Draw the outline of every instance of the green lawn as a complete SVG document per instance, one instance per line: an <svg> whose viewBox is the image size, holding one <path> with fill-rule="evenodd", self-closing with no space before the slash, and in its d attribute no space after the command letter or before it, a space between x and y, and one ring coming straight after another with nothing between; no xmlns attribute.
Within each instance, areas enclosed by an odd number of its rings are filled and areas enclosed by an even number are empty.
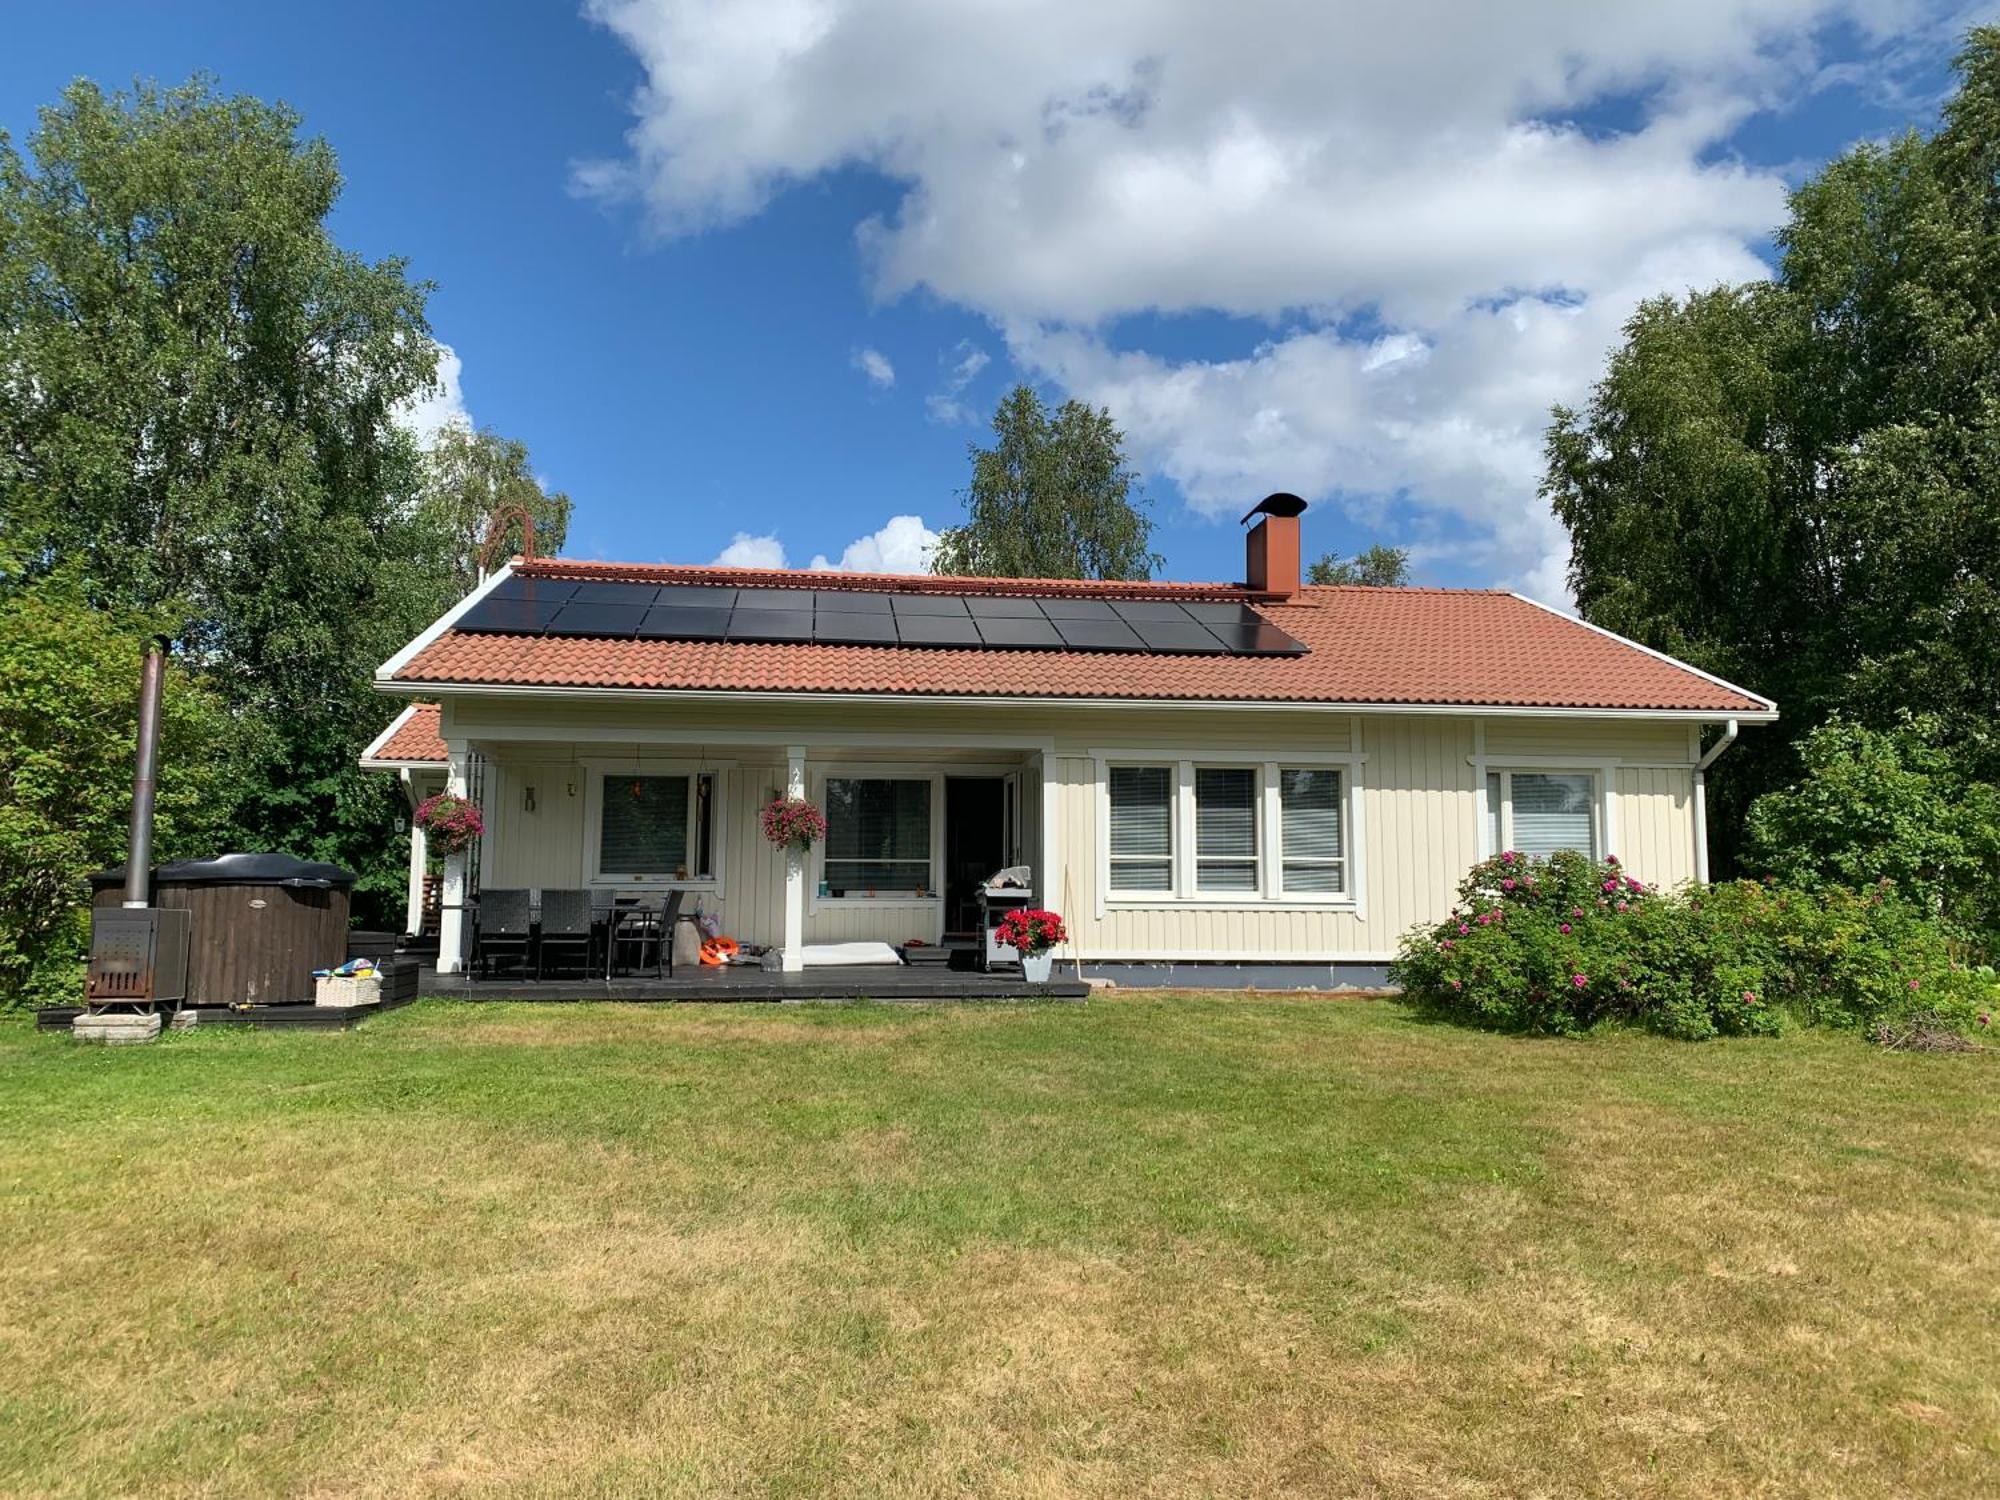
<svg viewBox="0 0 2000 1500"><path fill-rule="evenodd" d="M1424 1024L1386 1002L1128 996L1078 1006L766 1008L421 1004L342 1035L196 1031L147 1048L91 1049L9 1024L0 1043L0 1491L12 1494L604 1495L1992 1495L2000 1472L2000 1057L1887 1055L1846 1036L1690 1045L1626 1035L1575 1043L1516 1040Z"/></svg>

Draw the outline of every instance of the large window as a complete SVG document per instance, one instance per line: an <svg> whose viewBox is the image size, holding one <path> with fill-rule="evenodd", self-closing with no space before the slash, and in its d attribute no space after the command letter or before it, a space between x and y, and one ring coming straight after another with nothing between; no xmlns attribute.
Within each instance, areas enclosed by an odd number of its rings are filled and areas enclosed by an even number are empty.
<svg viewBox="0 0 2000 1500"><path fill-rule="evenodd" d="M1217 765L1178 760L1167 764L1104 764L1107 895L1129 901L1342 903L1354 899L1348 861L1347 775L1338 767L1286 765L1274 762Z"/></svg>
<svg viewBox="0 0 2000 1500"><path fill-rule="evenodd" d="M920 896L933 893L931 823L933 781L929 779L831 777L826 781L825 810L828 824L824 860L825 893L834 897Z"/></svg>
<svg viewBox="0 0 2000 1500"><path fill-rule="evenodd" d="M1174 770L1167 766L1113 766L1108 769L1110 887L1113 892L1171 892L1174 886L1173 847Z"/></svg>
<svg viewBox="0 0 2000 1500"><path fill-rule="evenodd" d="M1495 852L1511 849L1527 855L1546 856L1560 850L1572 850L1593 858L1597 857L1597 778L1589 772L1547 772L1514 770L1488 772L1486 789L1489 848Z"/></svg>
<svg viewBox="0 0 2000 1500"><path fill-rule="evenodd" d="M599 777L599 826L597 876L602 879L701 881L713 878L711 818L714 780L711 775L664 775L606 772Z"/></svg>

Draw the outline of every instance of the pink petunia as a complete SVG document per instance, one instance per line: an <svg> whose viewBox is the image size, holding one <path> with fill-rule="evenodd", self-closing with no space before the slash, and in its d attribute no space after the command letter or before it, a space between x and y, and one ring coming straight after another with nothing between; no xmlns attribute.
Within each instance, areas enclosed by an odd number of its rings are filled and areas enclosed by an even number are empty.
<svg viewBox="0 0 2000 1500"><path fill-rule="evenodd" d="M1502 862L1510 865L1516 861L1517 856L1515 852L1510 850L1502 853L1501 857Z"/></svg>
<svg viewBox="0 0 2000 1500"><path fill-rule="evenodd" d="M1608 879L1602 883L1601 888L1606 893L1615 891L1618 887L1618 882L1614 879Z"/></svg>
<svg viewBox="0 0 2000 1500"><path fill-rule="evenodd" d="M1515 889L1517 883L1512 877L1503 879L1501 883L1502 889L1506 891L1511 891Z"/></svg>
<svg viewBox="0 0 2000 1500"><path fill-rule="evenodd" d="M1566 935L1572 933L1572 927L1569 922L1559 923L1559 931Z"/></svg>
<svg viewBox="0 0 2000 1500"><path fill-rule="evenodd" d="M1588 983L1588 977L1582 973L1572 974L1572 986L1579 989L1586 987Z"/></svg>
<svg viewBox="0 0 2000 1500"><path fill-rule="evenodd" d="M1471 930L1468 924L1462 922L1458 924L1458 931L1461 936L1469 935Z"/></svg>
<svg viewBox="0 0 2000 1500"><path fill-rule="evenodd" d="M1908 989L1913 992L1920 989L1920 980L1913 978L1908 981Z"/></svg>
<svg viewBox="0 0 2000 1500"><path fill-rule="evenodd" d="M1451 939L1447 938L1440 941L1440 949L1448 951L1455 947L1455 942Z"/></svg>
<svg viewBox="0 0 2000 1500"><path fill-rule="evenodd" d="M1453 978L1450 982L1451 987L1455 990L1462 990L1462 981Z"/></svg>
<svg viewBox="0 0 2000 1500"><path fill-rule="evenodd" d="M1604 863L1610 866L1616 866L1620 863L1618 859L1615 855L1606 855Z"/></svg>
<svg viewBox="0 0 2000 1500"><path fill-rule="evenodd" d="M1623 912L1629 909L1629 903L1623 900L1619 900L1615 905L1615 910L1619 912Z"/></svg>

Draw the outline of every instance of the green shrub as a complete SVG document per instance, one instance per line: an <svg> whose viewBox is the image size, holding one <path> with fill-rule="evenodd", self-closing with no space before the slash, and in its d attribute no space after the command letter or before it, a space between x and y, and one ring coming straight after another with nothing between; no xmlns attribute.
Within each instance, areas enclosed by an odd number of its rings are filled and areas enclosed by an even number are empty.
<svg viewBox="0 0 2000 1500"><path fill-rule="evenodd" d="M1837 887L1808 892L1751 883L1661 892L1628 874L1612 858L1599 863L1569 852L1539 859L1506 852L1475 867L1460 886L1458 903L1447 921L1406 934L1392 973L1412 1004L1453 1019L1508 1030L1570 1036L1607 1022L1633 1024L1684 1039L1777 1032L1787 1017L1801 1024L1863 1029L1921 1006L1942 1012L1968 1028L1992 1005L1990 987L1973 972L1954 968L1943 929L1885 882L1861 893Z"/></svg>

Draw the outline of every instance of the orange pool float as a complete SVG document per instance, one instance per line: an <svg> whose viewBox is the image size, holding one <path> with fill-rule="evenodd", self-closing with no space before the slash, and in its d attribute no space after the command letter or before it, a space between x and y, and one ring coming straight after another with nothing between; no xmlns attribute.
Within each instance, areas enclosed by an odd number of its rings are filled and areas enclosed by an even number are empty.
<svg viewBox="0 0 2000 1500"><path fill-rule="evenodd" d="M707 966L725 966L740 950L740 944L734 939L724 935L702 941L700 952L700 962Z"/></svg>

